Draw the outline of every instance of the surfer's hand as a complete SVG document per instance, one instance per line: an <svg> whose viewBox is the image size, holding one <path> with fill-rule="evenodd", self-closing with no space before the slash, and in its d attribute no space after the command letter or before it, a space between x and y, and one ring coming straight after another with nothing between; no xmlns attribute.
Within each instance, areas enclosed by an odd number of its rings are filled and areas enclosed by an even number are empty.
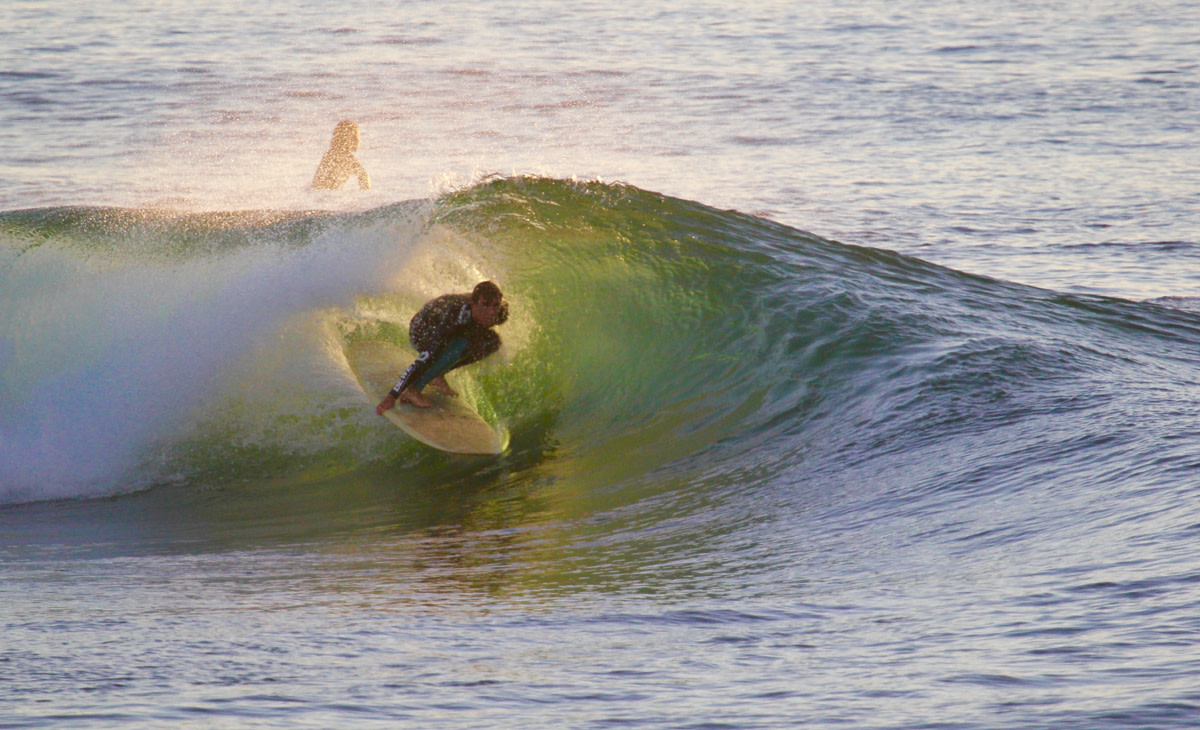
<svg viewBox="0 0 1200 730"><path fill-rule="evenodd" d="M376 410L377 415L381 416L396 405L396 399L390 395L388 395L377 405Z"/></svg>

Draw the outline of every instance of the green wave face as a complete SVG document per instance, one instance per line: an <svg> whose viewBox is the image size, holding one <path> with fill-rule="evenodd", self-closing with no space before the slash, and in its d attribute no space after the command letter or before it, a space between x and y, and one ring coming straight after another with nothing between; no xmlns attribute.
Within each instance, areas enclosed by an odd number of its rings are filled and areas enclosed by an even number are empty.
<svg viewBox="0 0 1200 730"><path fill-rule="evenodd" d="M1147 353L1176 358L1200 342L1194 315L1151 306L1097 298L1077 298L965 274L885 251L836 243L766 220L622 186L540 179L503 179L442 199L435 219L479 241L497 256L514 309L535 324L533 335L509 367L481 376L499 411L515 421L514 444L532 443L531 432L575 459L574 474L593 488L666 470L683 481L711 479L726 485L763 484L784 471L843 479L854 469L907 453L920 463L924 452L1003 454L1023 443L1037 446L1041 428L1086 403L1132 397L1131 384L1152 382L1159 377L1140 360Z"/></svg>
<svg viewBox="0 0 1200 730"><path fill-rule="evenodd" d="M516 444L524 427L543 430L542 440L586 462L585 471L602 470L608 479L651 469L743 431L767 415L795 409L805 378L796 378L796 358L811 341L813 318L797 293L805 288L817 295L829 282L797 279L804 262L780 254L829 244L756 218L722 212L623 186L514 178L486 184L442 200L434 219L479 242L496 256L518 327L533 323L526 342L507 368L487 372L481 379L498 412L513 421Z"/></svg>
<svg viewBox="0 0 1200 730"><path fill-rule="evenodd" d="M1192 316L1119 301L1072 298L963 274L884 251L835 243L767 220L619 185L534 178L496 179L441 197L356 214L185 214L87 209L24 211L0 216L4 255L3 410L6 501L108 494L154 486L329 482L333 493L500 487L522 493L572 495L575 504L628 502L632 495L699 482L741 486L766 483L782 472L841 479L857 465L975 438L970 449L1003 447L1002 429L1119 382L1153 381L1153 374L1130 372L1131 352L1175 353L1200 341ZM424 301L446 291L466 291L483 277L500 282L512 307L500 354L451 378L488 419L512 432L509 453L486 462L449 457L414 443L376 417L346 366L341 346L355 337L407 341L407 321ZM46 409L41 404L74 387L71 409Z"/></svg>

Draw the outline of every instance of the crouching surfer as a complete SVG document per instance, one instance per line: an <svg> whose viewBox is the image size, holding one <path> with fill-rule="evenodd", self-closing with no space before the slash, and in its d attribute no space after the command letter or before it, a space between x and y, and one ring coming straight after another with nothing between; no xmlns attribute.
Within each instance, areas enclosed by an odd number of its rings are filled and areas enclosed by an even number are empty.
<svg viewBox="0 0 1200 730"><path fill-rule="evenodd" d="M489 280L478 284L470 294L447 294L431 300L420 309L410 322L410 340L419 355L375 409L379 416L394 407L399 400L425 409L433 405L420 392L429 384L445 395L456 395L445 379L445 374L454 369L482 360L497 351L500 345L500 336L491 328L507 320L508 306L498 286Z"/></svg>

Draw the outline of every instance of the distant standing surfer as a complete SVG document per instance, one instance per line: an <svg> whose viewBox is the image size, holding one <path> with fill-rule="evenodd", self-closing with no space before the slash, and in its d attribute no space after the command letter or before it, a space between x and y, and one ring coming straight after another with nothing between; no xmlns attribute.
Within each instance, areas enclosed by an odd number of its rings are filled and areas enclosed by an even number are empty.
<svg viewBox="0 0 1200 730"><path fill-rule="evenodd" d="M497 351L500 345L500 336L491 328L507 320L508 306L498 286L489 280L478 284L470 294L449 294L438 297L425 304L410 322L410 340L420 355L405 372L386 397L378 405L375 412L379 415L394 407L398 400L424 408L433 406L421 393L424 387L431 384L443 394L456 395L443 376L454 369L482 360Z"/></svg>
<svg viewBox="0 0 1200 730"><path fill-rule="evenodd" d="M357 176L360 189L370 189L370 181L367 171L353 154L359 149L361 142L360 132L357 124L349 119L338 123L333 133L329 149L323 155L313 179L311 187L315 189L339 189L352 175Z"/></svg>

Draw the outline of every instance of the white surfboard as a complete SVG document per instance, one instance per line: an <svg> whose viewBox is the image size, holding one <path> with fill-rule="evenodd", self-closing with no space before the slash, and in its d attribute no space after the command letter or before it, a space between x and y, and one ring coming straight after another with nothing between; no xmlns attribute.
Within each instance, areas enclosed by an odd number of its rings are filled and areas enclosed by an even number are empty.
<svg viewBox="0 0 1200 730"><path fill-rule="evenodd" d="M459 396L445 396L429 390L423 393L434 405L429 409L402 403L384 413L385 417L415 439L435 448L452 453L493 455L502 453L508 446L508 431L494 428ZM415 353L387 342L363 341L347 345L343 351L372 408L386 396L395 383L416 357Z"/></svg>

